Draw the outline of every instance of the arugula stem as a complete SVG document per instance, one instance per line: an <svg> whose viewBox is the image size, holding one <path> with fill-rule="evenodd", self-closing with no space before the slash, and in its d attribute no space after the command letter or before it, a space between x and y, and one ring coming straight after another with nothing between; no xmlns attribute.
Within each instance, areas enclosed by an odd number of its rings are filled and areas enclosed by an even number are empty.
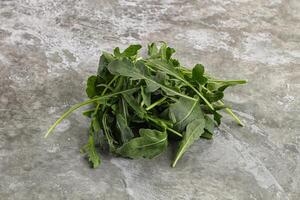
<svg viewBox="0 0 300 200"><path fill-rule="evenodd" d="M194 87L189 83L187 82L186 84L197 93L200 97L208 106L213 112L214 110L214 109L210 102Z"/></svg>
<svg viewBox="0 0 300 200"><path fill-rule="evenodd" d="M89 101L86 101L76 104L73 106L60 117L48 130L45 136L45 138L48 137L48 136L59 123L71 113L75 110L81 107L89 104L94 102L98 100L98 99L94 101L87 100Z"/></svg>
<svg viewBox="0 0 300 200"><path fill-rule="evenodd" d="M175 130L168 127L167 130L168 130L176 135L180 137L183 137L182 134L176 131Z"/></svg>
<svg viewBox="0 0 300 200"><path fill-rule="evenodd" d="M217 82L228 83L233 83L244 84L248 82L245 80L221 80L209 79L208 82L214 82L219 83Z"/></svg>
<svg viewBox="0 0 300 200"><path fill-rule="evenodd" d="M139 89L140 88L133 88L131 89L125 90L113 93L103 96L98 97L76 104L73 106L62 115L48 130L44 137L46 138L54 129L62 120L69 116L72 112L81 107L98 101L102 99L110 98L111 97L120 94L124 93L133 92Z"/></svg>
<svg viewBox="0 0 300 200"><path fill-rule="evenodd" d="M238 125L243 126L244 126L244 123L234 114L230 108L225 108L225 110L231 117L232 115L232 118L236 121ZM218 103L222 106L224 106L224 103L222 101L218 101Z"/></svg>
<svg viewBox="0 0 300 200"><path fill-rule="evenodd" d="M113 91L112 87L111 90L110 87L111 84L118 79L119 76L115 75L117 76L114 76L112 80L107 84L107 87L105 87L101 94L102 97L107 91L107 89L110 89L111 91ZM104 111L105 107L104 105L102 108L102 111Z"/></svg>
<svg viewBox="0 0 300 200"><path fill-rule="evenodd" d="M114 77L107 85L108 87L120 76L114 76ZM101 96L105 94L108 88L106 86L105 88L101 94Z"/></svg>
<svg viewBox="0 0 300 200"><path fill-rule="evenodd" d="M225 110L237 123L238 125L243 126L244 126L244 123L233 113L231 109L226 107ZM218 102L220 105L221 106L225 106L225 105L220 99ZM209 89L203 86L202 87L202 88L209 92L211 92ZM242 80L240 81L244 81L246 80Z"/></svg>
<svg viewBox="0 0 300 200"><path fill-rule="evenodd" d="M147 107L146 109L147 111L153 108L161 103L168 98L166 97L164 97L160 99L155 102Z"/></svg>
<svg viewBox="0 0 300 200"><path fill-rule="evenodd" d="M160 88L167 90L177 95L191 100L196 101L196 99L189 96L173 90L174 89L171 89L168 87L155 81L144 76L143 78L160 86Z"/></svg>
<svg viewBox="0 0 300 200"><path fill-rule="evenodd" d="M165 128L176 135L180 137L182 137L182 134L167 126L168 125L164 126L163 126L154 119L152 117L148 116L148 119L154 123L155 124L159 126L160 127Z"/></svg>
<svg viewBox="0 0 300 200"><path fill-rule="evenodd" d="M124 103L126 102L125 101L123 97L121 99L122 106L123 110L122 108L123 112L123 116L125 120L125 121L127 125L127 119L128 111L126 106L128 105Z"/></svg>
<svg viewBox="0 0 300 200"><path fill-rule="evenodd" d="M97 105L95 111L94 110L93 115L96 115L98 110L99 110L100 104L101 103L97 103Z"/></svg>
<svg viewBox="0 0 300 200"><path fill-rule="evenodd" d="M99 84L95 87L105 87L103 88L108 89L112 91L113 91L113 88L105 84Z"/></svg>
<svg viewBox="0 0 300 200"><path fill-rule="evenodd" d="M94 108L90 109L89 109L82 112L83 115L85 115L85 114L95 110Z"/></svg>

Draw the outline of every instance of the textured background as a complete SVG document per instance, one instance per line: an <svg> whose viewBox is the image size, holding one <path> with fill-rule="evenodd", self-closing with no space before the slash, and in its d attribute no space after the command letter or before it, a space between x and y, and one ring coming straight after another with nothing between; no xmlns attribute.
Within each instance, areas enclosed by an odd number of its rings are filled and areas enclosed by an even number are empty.
<svg viewBox="0 0 300 200"><path fill-rule="evenodd" d="M250 199L255 200L300 199L300 29L300 0L162 0L128 0L0 0L0 200L36 199L68 199L72 200L115 199L134 199L138 200L175 199L213 200L230 199L239 200ZM209 72L220 78L243 78L250 81L247 85L228 90L226 99L246 124L244 128L239 127L227 116L212 142L203 140L196 142L174 169L169 167L173 154L171 149L156 160L129 160L103 155L103 162L101 167L95 170L90 169L86 161L79 153L79 149L87 140L88 121L78 111L57 128L54 135L46 140L42 137L49 126L71 105L85 99L85 79L96 71L98 59L102 50L110 51L115 46L125 47L131 43L146 43L156 40L165 40L178 51L176 55L187 67L199 62L203 63Z"/></svg>

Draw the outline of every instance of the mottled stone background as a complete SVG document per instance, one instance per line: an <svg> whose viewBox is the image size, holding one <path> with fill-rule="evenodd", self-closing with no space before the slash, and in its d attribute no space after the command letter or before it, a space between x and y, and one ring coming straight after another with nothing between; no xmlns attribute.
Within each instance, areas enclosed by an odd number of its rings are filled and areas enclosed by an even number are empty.
<svg viewBox="0 0 300 200"><path fill-rule="evenodd" d="M241 200L248 199L255 200L300 199L300 13L300 0L294 0L143 0L0 0L0 200L45 199L89 200L98 199L130 199L143 200L170 199L219 200L228 199ZM176 56L188 67L200 62L206 66L208 71L220 78L242 78L250 81L247 85L228 90L226 100L246 124L244 128L238 127L227 115L213 141L202 140L195 143L175 168L169 168L173 154L171 149L156 160L129 160L103 155L103 165L96 170L90 169L86 161L79 153L79 149L87 140L88 121L78 111L57 128L53 136L46 140L42 137L49 126L71 105L86 98L84 89L86 77L96 72L98 59L102 50L110 50L117 45L123 48L132 42L145 44L156 40L164 40L177 50Z"/></svg>

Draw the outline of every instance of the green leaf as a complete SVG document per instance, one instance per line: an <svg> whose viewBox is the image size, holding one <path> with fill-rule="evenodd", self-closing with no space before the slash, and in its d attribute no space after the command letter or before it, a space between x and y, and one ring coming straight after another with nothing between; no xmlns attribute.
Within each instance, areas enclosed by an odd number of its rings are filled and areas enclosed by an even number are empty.
<svg viewBox="0 0 300 200"><path fill-rule="evenodd" d="M207 115L204 116L205 120L205 130L210 133L213 134L214 132L215 125L213 119L212 119Z"/></svg>
<svg viewBox="0 0 300 200"><path fill-rule="evenodd" d="M178 161L182 156L187 149L201 136L204 131L205 124L205 120L203 119L197 119L188 124L187 127L185 134L184 134L182 139L179 144L179 146L174 162L172 163L172 167L175 167Z"/></svg>
<svg viewBox="0 0 300 200"><path fill-rule="evenodd" d="M100 57L99 63L98 66L97 74L100 75L101 75L103 71L112 60L114 59L112 55L108 53L104 52L103 53Z"/></svg>
<svg viewBox="0 0 300 200"><path fill-rule="evenodd" d="M156 91L160 88L160 84L156 84L156 82L145 80L147 81L145 81L147 86L145 90L147 91L145 92L152 93Z"/></svg>
<svg viewBox="0 0 300 200"><path fill-rule="evenodd" d="M169 126L171 126L172 128L173 124L170 121L159 118L155 116L153 116L147 113L146 109L145 109L138 104L134 98L130 95L124 94L123 96L126 101L131 108L132 108L139 118L144 120L147 122L151 122L155 125L164 129L165 129Z"/></svg>
<svg viewBox="0 0 300 200"><path fill-rule="evenodd" d="M122 53L121 55L119 47L117 47L114 49L114 53L115 57L120 58L118 57L122 57Z"/></svg>
<svg viewBox="0 0 300 200"><path fill-rule="evenodd" d="M95 133L96 131L96 133L100 131L101 127L98 116L97 114L94 114L92 118L92 126Z"/></svg>
<svg viewBox="0 0 300 200"><path fill-rule="evenodd" d="M156 57L158 53L159 50L158 49L156 44L154 43L152 43L148 45L148 55L151 57Z"/></svg>
<svg viewBox="0 0 300 200"><path fill-rule="evenodd" d="M193 101L183 98L179 98L176 102L176 103L171 104L169 108L169 115L171 119L173 118L175 124L174 126L178 131L182 131L186 128L187 124L189 124L196 119L204 119L203 113L201 109L198 101Z"/></svg>
<svg viewBox="0 0 300 200"><path fill-rule="evenodd" d="M166 60L170 60L170 59L173 53L174 54L176 52L175 49L168 47L167 46L166 53L166 57L165 55L166 59Z"/></svg>
<svg viewBox="0 0 300 200"><path fill-rule="evenodd" d="M122 60L115 60L110 63L107 68L111 73L115 75L119 75L129 77L140 79L144 78L143 77L141 74L141 71L137 68L135 68L133 63L128 59L124 59Z"/></svg>
<svg viewBox="0 0 300 200"><path fill-rule="evenodd" d="M117 153L124 157L135 158L141 158L141 157L150 159L162 153L166 148L168 144L167 136L167 132L161 132L156 130L148 129L140 129L139 133L140 137L135 138L126 143L116 150Z"/></svg>
<svg viewBox="0 0 300 200"><path fill-rule="evenodd" d="M119 130L121 134L121 139L122 143L126 143L127 142L134 137L134 135L128 125L126 120L125 119L121 114L117 114L116 119L116 123L117 127Z"/></svg>
<svg viewBox="0 0 300 200"><path fill-rule="evenodd" d="M90 76L87 81L86 90L86 92L89 98L91 98L97 95L96 88L98 77L96 76Z"/></svg>
<svg viewBox="0 0 300 200"><path fill-rule="evenodd" d="M214 110L213 106L210 103L203 95L202 93L195 88L192 84L188 82L180 72L180 71L174 68L171 64L161 60L155 59L157 60L151 59L146 62L146 65L160 70L176 78L184 83L194 91L205 103L209 106L211 110Z"/></svg>
<svg viewBox="0 0 300 200"><path fill-rule="evenodd" d="M119 100L119 107L118 105L119 109L119 113L122 115L126 122L127 122L127 116L129 115L128 112L128 105L125 100L124 97L120 97L122 98Z"/></svg>
<svg viewBox="0 0 300 200"><path fill-rule="evenodd" d="M105 135L108 142L109 147L109 151L112 152L114 152L116 148L114 144L115 142L116 144L116 142L112 135L111 134L111 129L110 129L108 124L107 122L108 114L106 113L104 113L102 117L102 124Z"/></svg>
<svg viewBox="0 0 300 200"><path fill-rule="evenodd" d="M166 43L165 42L161 42L160 41L161 45L159 49L158 48L156 44L157 43L152 43L148 45L148 55L152 58L159 58L167 60L171 60L170 59L173 53L175 53L175 49L168 47Z"/></svg>
<svg viewBox="0 0 300 200"><path fill-rule="evenodd" d="M208 139L206 140L211 140L213 136L214 135L210 133L205 130L203 134L202 133L201 138Z"/></svg>
<svg viewBox="0 0 300 200"><path fill-rule="evenodd" d="M136 56L138 52L142 47L142 46L138 44L136 45L130 45L127 49L126 48L122 54L124 56L129 57Z"/></svg>
<svg viewBox="0 0 300 200"><path fill-rule="evenodd" d="M108 66L109 71L113 74L118 75L130 77L134 79L144 79L145 81L158 86L170 95L176 95L187 98L188 99L195 100L195 99L187 95L181 93L172 88L166 86L158 82L151 76L143 73L140 69L141 68L136 68L131 61L127 59L122 59L124 60L116 60L110 63Z"/></svg>
<svg viewBox="0 0 300 200"><path fill-rule="evenodd" d="M95 109L90 109L83 111L82 114L87 117L91 118L93 113L94 113Z"/></svg>
<svg viewBox="0 0 300 200"><path fill-rule="evenodd" d="M141 93L143 100L143 101L146 106L150 106L151 104L151 93L146 91L145 91L144 87L141 86Z"/></svg>
<svg viewBox="0 0 300 200"><path fill-rule="evenodd" d="M136 101L132 96L133 95L124 94L123 96L128 105L135 111L135 115L136 113L138 117L139 116L142 119L144 119L147 113L144 109L143 110Z"/></svg>
<svg viewBox="0 0 300 200"><path fill-rule="evenodd" d="M224 93L222 91L216 90L218 91L209 92L205 94L205 97L211 102L216 102L220 100L224 97Z"/></svg>
<svg viewBox="0 0 300 200"><path fill-rule="evenodd" d="M211 91L216 91L214 90L223 91L228 87L231 86L239 85L240 84L244 84L248 82L245 80L229 80L225 81L221 80L208 80L207 88Z"/></svg>
<svg viewBox="0 0 300 200"><path fill-rule="evenodd" d="M94 136L94 132L93 134L92 130L89 136L88 143L81 148L81 152L84 153L86 153L90 162L92 163L93 168L95 168L100 165L101 162L100 157L95 147Z"/></svg>
<svg viewBox="0 0 300 200"><path fill-rule="evenodd" d="M219 126L221 123L221 121L222 115L217 112L214 112L213 115L214 115L214 119Z"/></svg>
<svg viewBox="0 0 300 200"><path fill-rule="evenodd" d="M207 78L203 76L204 74L204 66L200 64L196 64L193 69L192 72L192 79L198 83L202 85L206 83L207 82Z"/></svg>

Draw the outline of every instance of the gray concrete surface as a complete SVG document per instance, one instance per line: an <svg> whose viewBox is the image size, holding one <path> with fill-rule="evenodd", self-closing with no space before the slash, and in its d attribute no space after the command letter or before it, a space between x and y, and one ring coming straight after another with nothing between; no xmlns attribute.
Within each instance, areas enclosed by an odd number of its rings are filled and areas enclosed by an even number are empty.
<svg viewBox="0 0 300 200"><path fill-rule="evenodd" d="M230 200L255 200L300 199L300 29L300 0L200 0L196 1L182 0L146 0L51 0L0 0L0 200L36 199L68 199L72 200L119 199L154 200L159 199ZM244 78L250 80L248 85L228 90L226 99L246 124L244 128L238 127L230 118L226 116L213 141L199 141L187 152L175 168L169 168L173 153L171 149L156 160L129 160L103 155L103 162L101 167L95 170L90 169L86 161L79 153L79 149L87 140L88 121L78 111L57 128L53 136L45 141L43 134L55 119L73 104L85 99L84 85L87 77L95 72L99 56L102 50L110 50L116 46L125 47L131 43L146 43L157 40L165 40L178 50L176 56L189 67L200 61L206 66L208 71L221 78Z"/></svg>

